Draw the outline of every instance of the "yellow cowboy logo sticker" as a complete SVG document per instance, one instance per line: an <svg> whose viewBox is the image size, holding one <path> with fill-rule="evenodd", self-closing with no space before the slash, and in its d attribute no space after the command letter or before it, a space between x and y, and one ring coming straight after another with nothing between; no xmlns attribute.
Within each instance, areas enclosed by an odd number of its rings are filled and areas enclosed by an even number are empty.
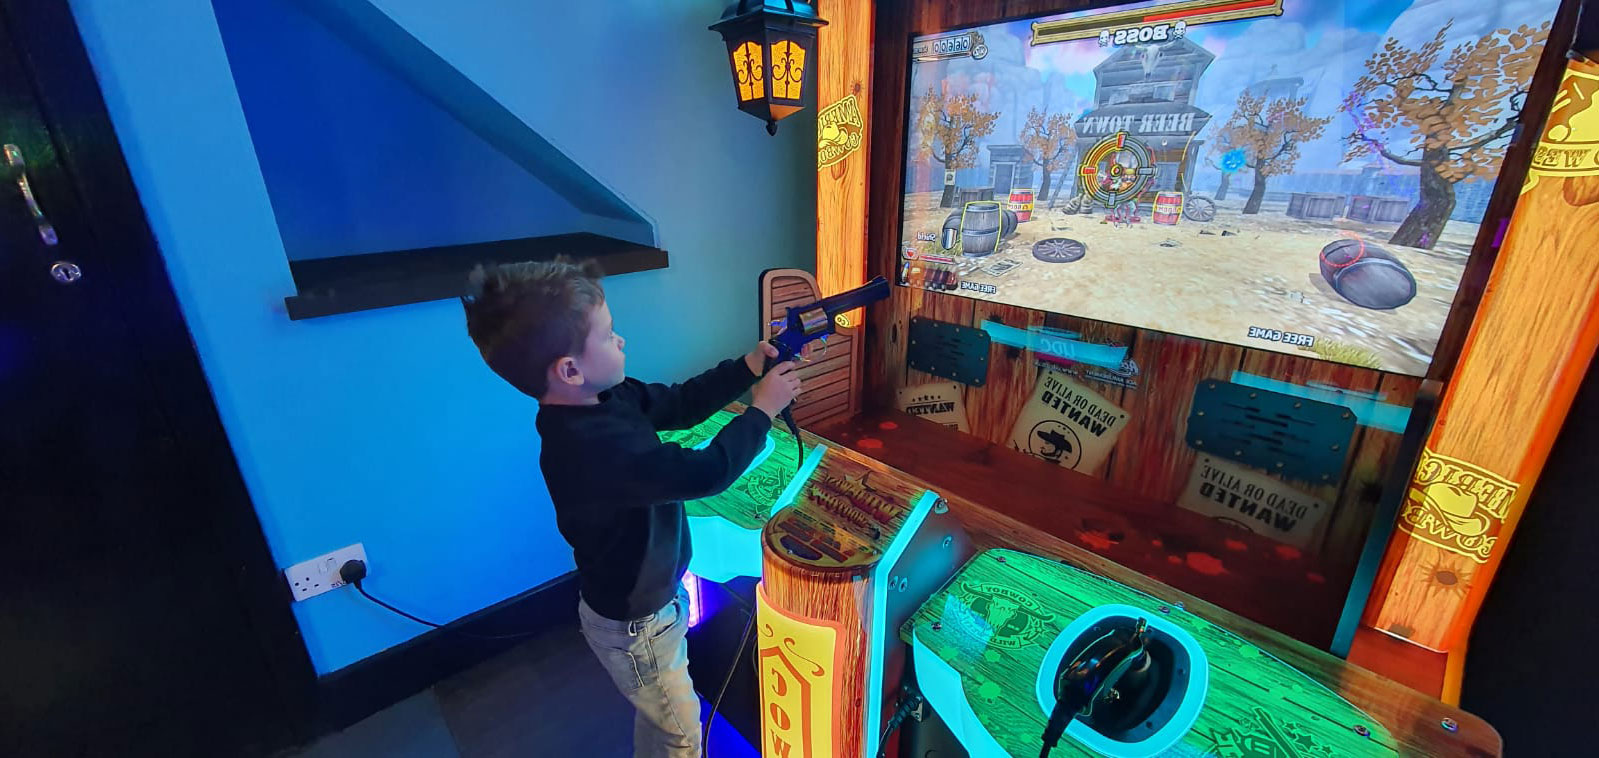
<svg viewBox="0 0 1599 758"><path fill-rule="evenodd" d="M1499 532L1519 485L1483 469L1460 460L1438 455L1425 448L1400 515L1399 527L1418 540L1450 552L1466 556L1478 563L1486 563L1497 541Z"/></svg>
<svg viewBox="0 0 1599 758"><path fill-rule="evenodd" d="M1534 186L1540 176L1566 177L1599 175L1599 76L1568 69L1565 73L1548 119L1532 159L1524 192Z"/></svg>
<svg viewBox="0 0 1599 758"><path fill-rule="evenodd" d="M818 152L818 170L839 163L861 147L864 135L864 124L856 96L852 94L820 111L817 116Z"/></svg>

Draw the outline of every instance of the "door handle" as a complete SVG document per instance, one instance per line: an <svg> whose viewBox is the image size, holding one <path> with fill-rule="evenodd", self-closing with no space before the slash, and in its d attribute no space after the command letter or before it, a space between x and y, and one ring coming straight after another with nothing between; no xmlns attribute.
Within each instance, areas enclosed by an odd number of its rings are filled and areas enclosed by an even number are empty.
<svg viewBox="0 0 1599 758"><path fill-rule="evenodd" d="M26 172L26 164L20 148L16 145L7 143L3 148L5 159L8 165L18 170L16 182L30 213L33 217L41 240L48 246L58 245L58 235L41 208L34 194Z"/></svg>

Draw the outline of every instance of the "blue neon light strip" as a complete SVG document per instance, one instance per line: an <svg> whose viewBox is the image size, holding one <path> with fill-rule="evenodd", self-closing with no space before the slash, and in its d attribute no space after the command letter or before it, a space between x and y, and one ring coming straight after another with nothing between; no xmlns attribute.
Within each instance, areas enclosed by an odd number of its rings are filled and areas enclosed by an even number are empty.
<svg viewBox="0 0 1599 758"><path fill-rule="evenodd" d="M981 723L965 694L959 673L916 636L912 631L913 662L918 686L931 706L941 717L971 758L1014 758Z"/></svg>
<svg viewBox="0 0 1599 758"><path fill-rule="evenodd" d="M1129 350L1124 346L1118 347L1088 343L1060 335L1066 334L1077 335L1053 330L1026 330L986 320L981 327L993 340L1009 346L1018 347L1078 363L1110 369L1120 368Z"/></svg>
<svg viewBox="0 0 1599 758"><path fill-rule="evenodd" d="M688 520L692 541L698 548L690 562L690 571L701 579L718 583L725 583L737 577L760 577L762 568L761 530L744 528L720 516L690 516ZM761 515L766 518L791 502L819 464L827 449L825 445L815 445L807 454L798 471L768 511Z"/></svg>
<svg viewBox="0 0 1599 758"><path fill-rule="evenodd" d="M1403 434L1408 424L1411 408L1382 402L1359 394L1294 384L1255 375L1240 371L1235 371L1232 378L1234 384L1346 407L1354 413L1358 423L1365 426L1399 434Z"/></svg>
<svg viewBox="0 0 1599 758"><path fill-rule="evenodd" d="M873 571L872 626L869 638L874 646L871 652L865 701L865 756L877 756L881 737L879 730L884 668L887 603L888 575L922 525L938 497L933 491L927 491L916 503Z"/></svg>
<svg viewBox="0 0 1599 758"><path fill-rule="evenodd" d="M827 449L825 445L818 444L809 451L798 471L771 508L765 515L768 519L774 513L791 503L801 487L808 481L812 473L818 466Z"/></svg>

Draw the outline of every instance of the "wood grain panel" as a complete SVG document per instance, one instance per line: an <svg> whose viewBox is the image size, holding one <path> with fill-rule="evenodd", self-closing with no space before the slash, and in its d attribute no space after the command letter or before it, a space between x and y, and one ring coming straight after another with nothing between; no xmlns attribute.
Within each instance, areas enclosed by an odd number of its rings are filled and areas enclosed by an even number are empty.
<svg viewBox="0 0 1599 758"><path fill-rule="evenodd" d="M1454 376L1442 399L1438 422L1426 444L1439 466L1419 468L1383 569L1391 583L1376 589L1370 614L1375 626L1429 649L1447 651L1463 641L1593 355L1599 339L1599 256L1593 255L1592 230L1599 226L1599 176L1555 175L1534 176L1524 189ZM1573 60L1568 69L1568 87L1580 90L1599 86L1599 64ZM1599 139L1599 130L1557 112L1558 119L1585 144ZM1487 555L1472 555L1470 541L1492 538ZM1509 482L1513 490L1494 492L1483 485L1497 478ZM1576 90L1564 102L1588 103Z"/></svg>
<svg viewBox="0 0 1599 758"><path fill-rule="evenodd" d="M997 444L1008 443L1016 419L1031 396L1038 377L1033 351L1024 347L1006 345L996 341L991 344L988 363L988 377L984 388L968 387L964 399L970 433L980 439ZM1044 314L1040 311L993 303L979 302L974 305L973 326L981 329L984 322L992 320L1013 328L1031 329L1043 326Z"/></svg>

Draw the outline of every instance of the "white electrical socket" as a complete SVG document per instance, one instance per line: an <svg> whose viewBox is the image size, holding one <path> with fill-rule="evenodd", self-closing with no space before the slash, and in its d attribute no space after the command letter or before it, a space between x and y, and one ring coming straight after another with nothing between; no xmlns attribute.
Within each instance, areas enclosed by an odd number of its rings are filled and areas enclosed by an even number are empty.
<svg viewBox="0 0 1599 758"><path fill-rule="evenodd" d="M352 545L295 565L283 570L295 601L301 601L343 586L345 582L340 578L339 569L349 560L368 561L362 543Z"/></svg>

